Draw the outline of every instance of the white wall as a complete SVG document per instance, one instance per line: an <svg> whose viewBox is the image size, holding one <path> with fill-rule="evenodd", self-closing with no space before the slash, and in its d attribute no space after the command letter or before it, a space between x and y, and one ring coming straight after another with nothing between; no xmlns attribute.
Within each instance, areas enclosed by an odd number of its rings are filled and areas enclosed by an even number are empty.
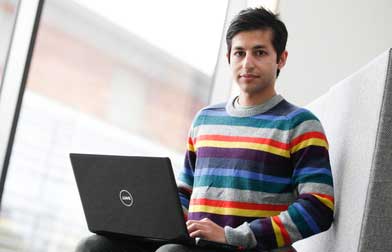
<svg viewBox="0 0 392 252"><path fill-rule="evenodd" d="M336 0L323 1L305 0L280 0L280 14L287 27L289 34L287 48L289 52L288 62L277 82L277 90L290 101L299 105L305 105L325 92L331 86L354 72L387 49L392 46L392 0L371 1L367 0L346 0L342 1Z"/></svg>

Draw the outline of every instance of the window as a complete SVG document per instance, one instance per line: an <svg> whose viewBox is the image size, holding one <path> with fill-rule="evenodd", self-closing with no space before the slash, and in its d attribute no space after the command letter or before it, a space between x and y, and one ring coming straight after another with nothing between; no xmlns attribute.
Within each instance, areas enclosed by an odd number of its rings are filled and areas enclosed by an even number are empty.
<svg viewBox="0 0 392 252"><path fill-rule="evenodd" d="M0 93L1 89L4 70L8 52L13 30L17 12L18 0L0 0L0 38L1 36L0 43Z"/></svg>
<svg viewBox="0 0 392 252"><path fill-rule="evenodd" d="M72 251L79 240L89 235L69 160L69 152L99 153L123 155L141 155L170 156L175 169L181 167L186 144L187 132L194 114L209 101L215 64L224 23L227 2L201 0L184 3L180 1L145 1L139 6L133 1L71 1L54 0L45 2L20 116L3 196L0 227L6 231L0 233L0 242L4 240L1 236L6 236L8 244L0 243L0 248L13 245L13 251ZM137 19L125 19L130 16Z"/></svg>

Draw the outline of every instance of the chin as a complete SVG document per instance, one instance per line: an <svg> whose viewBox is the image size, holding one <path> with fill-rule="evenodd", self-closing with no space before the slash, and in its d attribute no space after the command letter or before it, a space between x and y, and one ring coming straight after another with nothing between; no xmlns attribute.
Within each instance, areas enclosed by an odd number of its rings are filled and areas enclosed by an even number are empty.
<svg viewBox="0 0 392 252"><path fill-rule="evenodd" d="M239 87L242 92L247 94L250 95L259 93L266 89L266 86L254 85L256 84L248 83L241 83L239 86Z"/></svg>

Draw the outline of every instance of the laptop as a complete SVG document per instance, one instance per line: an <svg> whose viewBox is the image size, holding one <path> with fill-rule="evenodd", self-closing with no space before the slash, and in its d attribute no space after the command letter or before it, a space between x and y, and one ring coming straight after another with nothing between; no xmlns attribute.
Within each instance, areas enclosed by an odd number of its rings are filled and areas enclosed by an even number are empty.
<svg viewBox="0 0 392 252"><path fill-rule="evenodd" d="M121 238L138 239L156 241L164 243L177 243L217 249L233 250L238 251L244 248L200 239L191 238L188 233L170 160L169 158L162 157L121 156L105 155L83 154L70 153L70 157L88 228L92 232L98 234Z"/></svg>

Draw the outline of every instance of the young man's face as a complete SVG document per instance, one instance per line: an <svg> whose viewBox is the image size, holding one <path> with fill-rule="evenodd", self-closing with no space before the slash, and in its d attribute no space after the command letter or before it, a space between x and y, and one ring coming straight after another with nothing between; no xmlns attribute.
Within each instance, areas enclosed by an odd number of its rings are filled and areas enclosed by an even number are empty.
<svg viewBox="0 0 392 252"><path fill-rule="evenodd" d="M238 84L242 93L244 93L250 96L274 92L274 86L276 78L277 70L283 67L285 63L287 55L286 50L277 62L277 55L272 44L272 32L269 28L265 30L258 30L244 31L237 34L233 37L230 55L226 55L230 58L230 65L234 79Z"/></svg>

